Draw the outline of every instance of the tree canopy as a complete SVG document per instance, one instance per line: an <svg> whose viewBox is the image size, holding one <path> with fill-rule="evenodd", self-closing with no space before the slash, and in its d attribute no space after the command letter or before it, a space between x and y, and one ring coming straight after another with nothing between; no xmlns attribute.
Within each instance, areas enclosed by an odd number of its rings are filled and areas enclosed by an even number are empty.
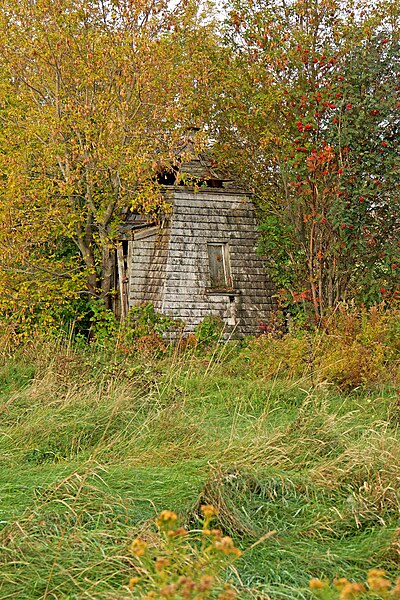
<svg viewBox="0 0 400 600"><path fill-rule="evenodd" d="M72 315L84 297L99 298L109 308L113 294L112 270L121 210L127 206L152 214L168 209L154 175L161 167L170 168L176 159L174 149L189 125L199 125L214 153L252 193L259 210L268 265L284 305L309 304L317 321L340 300L354 298L367 304L398 294L400 266L399 249L399 8L393 0L342 2L338 0L229 0L224 8L225 20L214 19L209 5L201 6L193 0L174 3L139 0L22 0L18 3L4 0L1 10L0 109L0 159L2 178L0 197L0 307L4 316L16 321Z"/></svg>
<svg viewBox="0 0 400 600"><path fill-rule="evenodd" d="M164 200L154 182L154 171L158 165L172 163L174 146L185 128L207 108L207 97L195 82L206 82L216 71L207 56L206 47L212 49L211 26L204 22L195 3L178 3L171 7L165 2L119 0L111 3L96 0L30 1L4 2L2 6L3 106L3 141L1 149L4 182L0 207L3 214L3 245L12 237L14 249L3 269L3 281L7 273L11 282L20 271L19 286L30 285L48 309L49 298L66 297L59 284L68 280L72 297L86 288L90 295L100 297L109 307L112 281L113 252L120 210L125 206L139 206L143 212L151 212L163 208ZM50 270L44 271L47 260L52 264Z"/></svg>
<svg viewBox="0 0 400 600"><path fill-rule="evenodd" d="M399 10L396 2L387 1L374 3L303 0L295 2L235 0L229 3L229 18L225 25L225 41L235 54L235 68L230 72L228 110L224 107L216 115L221 154L236 172L251 184L263 217L264 245L275 281L290 303L305 300L312 302L315 317L320 320L325 309L344 299L354 298L369 303L396 292L399 281L399 145Z"/></svg>

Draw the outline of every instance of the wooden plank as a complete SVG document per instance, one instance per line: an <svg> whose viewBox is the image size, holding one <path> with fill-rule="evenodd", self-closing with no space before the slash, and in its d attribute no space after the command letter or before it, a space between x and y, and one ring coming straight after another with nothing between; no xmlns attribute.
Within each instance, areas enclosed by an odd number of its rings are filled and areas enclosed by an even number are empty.
<svg viewBox="0 0 400 600"><path fill-rule="evenodd" d="M123 247L121 243L117 248L117 262L118 272L119 286L120 300L121 318L123 321L126 317L129 309L128 304L128 289L127 291L128 279L125 264L123 252Z"/></svg>

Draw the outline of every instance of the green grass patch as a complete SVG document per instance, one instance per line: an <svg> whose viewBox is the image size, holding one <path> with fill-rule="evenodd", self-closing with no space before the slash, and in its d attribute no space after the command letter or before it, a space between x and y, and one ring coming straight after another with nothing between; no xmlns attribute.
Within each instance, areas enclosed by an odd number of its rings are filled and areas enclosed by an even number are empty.
<svg viewBox="0 0 400 600"><path fill-rule="evenodd" d="M321 382L312 386L309 379L249 376L248 366L239 373L240 348L230 354L219 347L214 356L196 353L153 359L58 350L24 361L4 360L0 373L1 412L0 417L0 598L132 598L125 586L132 574L133 564L128 546L143 530L151 536L153 518L164 508L175 510L189 527L197 526L200 504L211 503L219 510L218 526L238 544L244 553L225 577L232 578L241 598L309 598L308 581L314 576L362 578L369 567L382 566L394 575L398 562L398 520L400 504L400 461L398 396L394 387L341 391L332 384ZM273 530L275 534L260 542L264 535Z"/></svg>

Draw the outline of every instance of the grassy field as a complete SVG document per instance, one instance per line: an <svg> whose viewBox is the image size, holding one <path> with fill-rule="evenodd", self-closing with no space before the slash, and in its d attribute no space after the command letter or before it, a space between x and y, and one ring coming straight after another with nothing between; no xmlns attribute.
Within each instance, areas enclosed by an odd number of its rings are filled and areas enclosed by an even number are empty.
<svg viewBox="0 0 400 600"><path fill-rule="evenodd" d="M188 351L155 358L148 355L130 355L86 349L75 351L65 344L35 344L0 362L0 599L115 598L141 597L126 588L133 571L129 545L140 532L152 530L150 523L162 509L175 510L186 524L197 524L200 503L210 503L219 509L218 524L244 552L224 576L232 580L240 598L309 598L308 581L313 577L336 577L363 578L368 568L380 566L394 576L398 571L400 556L399 508L400 504L400 402L396 386L388 381L381 385L340 386L306 371L299 377L298 368L272 369L266 348L243 348L227 345L207 351ZM257 542L269 531L277 532L264 541Z"/></svg>

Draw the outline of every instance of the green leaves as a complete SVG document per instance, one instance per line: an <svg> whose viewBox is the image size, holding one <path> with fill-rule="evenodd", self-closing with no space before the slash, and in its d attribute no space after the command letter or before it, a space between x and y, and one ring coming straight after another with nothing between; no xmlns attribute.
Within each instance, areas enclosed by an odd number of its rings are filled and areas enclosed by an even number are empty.
<svg viewBox="0 0 400 600"><path fill-rule="evenodd" d="M372 8L360 1L356 7L342 2L325 3L304 1L289 4L281 2L233 0L226 25L227 41L235 52L236 96L240 112L234 107L221 117L220 132L221 152L234 170L250 182L265 222L265 240L267 260L278 287L288 288L294 298L306 290L311 299L315 316L320 319L325 309L346 298L357 296L362 300L377 301L375 280L381 281L394 294L400 282L381 267L385 261L396 263L399 250L395 241L399 236L399 152L397 143L399 124L399 65L398 27L400 14L396 2L382 2ZM292 278L283 279L287 264L292 266Z"/></svg>

